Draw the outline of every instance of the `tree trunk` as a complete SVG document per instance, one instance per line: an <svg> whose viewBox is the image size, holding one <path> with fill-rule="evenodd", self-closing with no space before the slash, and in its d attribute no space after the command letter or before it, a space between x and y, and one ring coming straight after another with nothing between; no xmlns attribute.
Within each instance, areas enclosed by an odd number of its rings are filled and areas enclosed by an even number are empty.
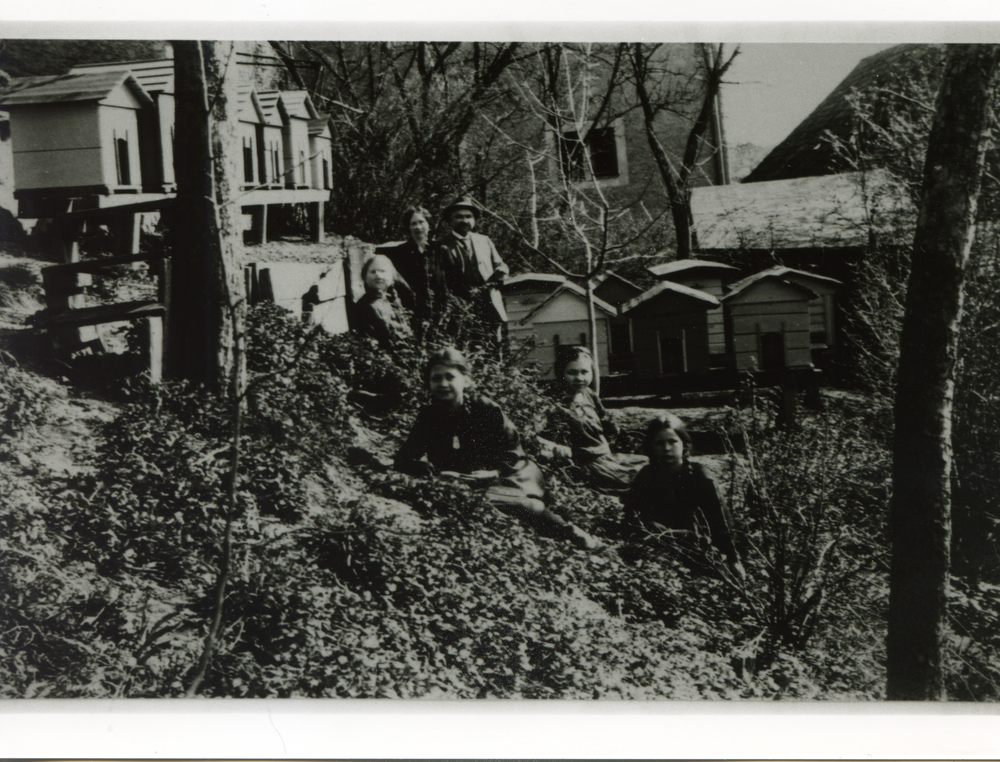
<svg viewBox="0 0 1000 762"><path fill-rule="evenodd" d="M887 697L891 700L939 700L945 697L941 654L946 631L951 522L950 518L951 418L959 327L962 313L964 271L974 233L976 208L992 111L1000 47L989 45L958 45L951 52L939 94L925 163L924 184L914 245L902 332L895 404L895 424L891 518L892 555L887 651Z"/></svg>
<svg viewBox="0 0 1000 762"><path fill-rule="evenodd" d="M593 275L588 272L588 276L585 283L586 289L586 296L588 312L588 319L590 339L590 349L593 359L593 386L595 394L600 395L600 387L601 375L596 315L593 287Z"/></svg>
<svg viewBox="0 0 1000 762"><path fill-rule="evenodd" d="M168 366L172 375L221 389L234 378L235 342L242 337L245 313L245 298L242 273L241 211L238 200L241 165L241 154L238 136L238 70L233 42L175 41L174 50L176 114L175 143L177 194L169 225L172 242L172 297L169 332ZM243 375L242 367L235 378L240 385Z"/></svg>

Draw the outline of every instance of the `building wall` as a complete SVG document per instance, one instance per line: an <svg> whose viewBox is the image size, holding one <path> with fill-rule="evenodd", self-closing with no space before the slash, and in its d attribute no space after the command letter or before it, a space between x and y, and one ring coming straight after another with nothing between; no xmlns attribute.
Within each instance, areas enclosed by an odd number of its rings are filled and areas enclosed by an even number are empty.
<svg viewBox="0 0 1000 762"><path fill-rule="evenodd" d="M721 359L726 353L724 309L721 305L707 311L706 315L708 335L708 342L709 354ZM690 276L681 276L670 278L674 282L695 289L703 291L721 300L723 293L723 278L703 274Z"/></svg>
<svg viewBox="0 0 1000 762"><path fill-rule="evenodd" d="M285 182L286 187L295 187L308 185L309 164L308 163L309 151L308 120L292 118L283 130L284 141L284 160Z"/></svg>
<svg viewBox="0 0 1000 762"><path fill-rule="evenodd" d="M766 334L779 334L783 339L783 358L785 367L803 367L811 365L809 298L798 289L772 280L765 280L751 286L743 292L725 303L728 328L727 342L730 346L737 370L765 370Z"/></svg>
<svg viewBox="0 0 1000 762"><path fill-rule="evenodd" d="M16 189L29 189L107 184L102 156L102 135L97 104L91 101L36 108L14 108L10 111L14 177Z"/></svg>
<svg viewBox="0 0 1000 762"><path fill-rule="evenodd" d="M138 119L136 111L130 108L101 106L99 110L102 148L102 165L106 184L112 188L119 187L116 159L116 146L114 141L118 138L127 137L129 164L129 177L127 183L122 183L123 187L141 187Z"/></svg>
<svg viewBox="0 0 1000 762"><path fill-rule="evenodd" d="M681 372L696 373L709 371L708 323L706 317L706 309L692 305L693 300L664 293L657 298L652 299L625 314L631 321L636 375L643 379L672 375L679 370L676 366L672 367L671 358L664 357L664 339L672 338L679 341L679 347L683 353L683 364Z"/></svg>
<svg viewBox="0 0 1000 762"><path fill-rule="evenodd" d="M589 323L585 320L563 320L559 321L542 322L524 326L508 321L509 336L512 340L533 341L535 345L528 354L525 361L537 365L541 378L553 378L553 369L556 347L568 345L584 345L589 347ZM609 330L607 317L598 317L597 324L598 361L602 375L609 373L608 359Z"/></svg>

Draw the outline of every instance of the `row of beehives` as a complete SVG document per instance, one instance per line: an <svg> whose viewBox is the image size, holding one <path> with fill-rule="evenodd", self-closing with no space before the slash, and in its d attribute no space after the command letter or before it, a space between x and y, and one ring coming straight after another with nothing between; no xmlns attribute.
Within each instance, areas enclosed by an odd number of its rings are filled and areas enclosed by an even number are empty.
<svg viewBox="0 0 1000 762"><path fill-rule="evenodd" d="M598 354L602 373L634 373L637 378L658 378L706 372L717 367L735 370L773 370L811 367L815 353L835 344L834 298L841 281L780 266L742 278L736 267L700 260L681 260L648 268L661 282L645 291L613 273L597 278L594 283ZM590 344L585 290L561 276L529 273L510 277L504 287L510 337L529 340L532 345L528 359L549 374L559 345Z"/></svg>
<svg viewBox="0 0 1000 762"><path fill-rule="evenodd" d="M170 193L174 188L174 71L172 59L77 66L65 75L13 79L0 100L0 109L9 111L16 197L42 193L54 194ZM329 115L318 113L306 91L258 91L249 84L239 90L239 130L243 152L243 181L245 189L330 189L332 156Z"/></svg>

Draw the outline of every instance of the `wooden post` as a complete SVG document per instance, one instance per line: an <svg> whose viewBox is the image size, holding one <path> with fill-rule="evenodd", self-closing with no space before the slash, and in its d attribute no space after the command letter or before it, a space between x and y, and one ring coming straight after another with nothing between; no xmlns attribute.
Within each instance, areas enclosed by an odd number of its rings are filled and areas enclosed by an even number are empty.
<svg viewBox="0 0 1000 762"><path fill-rule="evenodd" d="M311 240L318 243L323 243L325 239L324 228L324 203L323 201L308 204L308 210L310 233Z"/></svg>
<svg viewBox="0 0 1000 762"><path fill-rule="evenodd" d="M115 214L110 226L112 235L112 250L113 256L128 256L140 253L141 215L123 210ZM142 265L139 261L132 264L134 269Z"/></svg>
<svg viewBox="0 0 1000 762"><path fill-rule="evenodd" d="M86 303L84 289L92 285L92 276L87 273L64 273L55 275L43 275L43 284L46 294L46 307L53 312L84 307ZM57 217L53 221L50 243L53 253L60 261L67 264L80 261L79 242L84 229L84 220L79 217ZM100 335L96 326L54 327L47 330L55 350L69 352L86 344L103 351Z"/></svg>

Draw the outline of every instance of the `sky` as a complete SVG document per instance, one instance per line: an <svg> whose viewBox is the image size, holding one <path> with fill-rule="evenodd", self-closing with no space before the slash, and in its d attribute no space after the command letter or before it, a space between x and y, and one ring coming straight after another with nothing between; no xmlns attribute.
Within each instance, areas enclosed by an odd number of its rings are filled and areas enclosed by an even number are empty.
<svg viewBox="0 0 1000 762"><path fill-rule="evenodd" d="M740 52L727 74L722 96L724 125L727 141L731 147L749 142L770 149L783 140L853 69L860 60L896 43L747 43L740 45Z"/></svg>

